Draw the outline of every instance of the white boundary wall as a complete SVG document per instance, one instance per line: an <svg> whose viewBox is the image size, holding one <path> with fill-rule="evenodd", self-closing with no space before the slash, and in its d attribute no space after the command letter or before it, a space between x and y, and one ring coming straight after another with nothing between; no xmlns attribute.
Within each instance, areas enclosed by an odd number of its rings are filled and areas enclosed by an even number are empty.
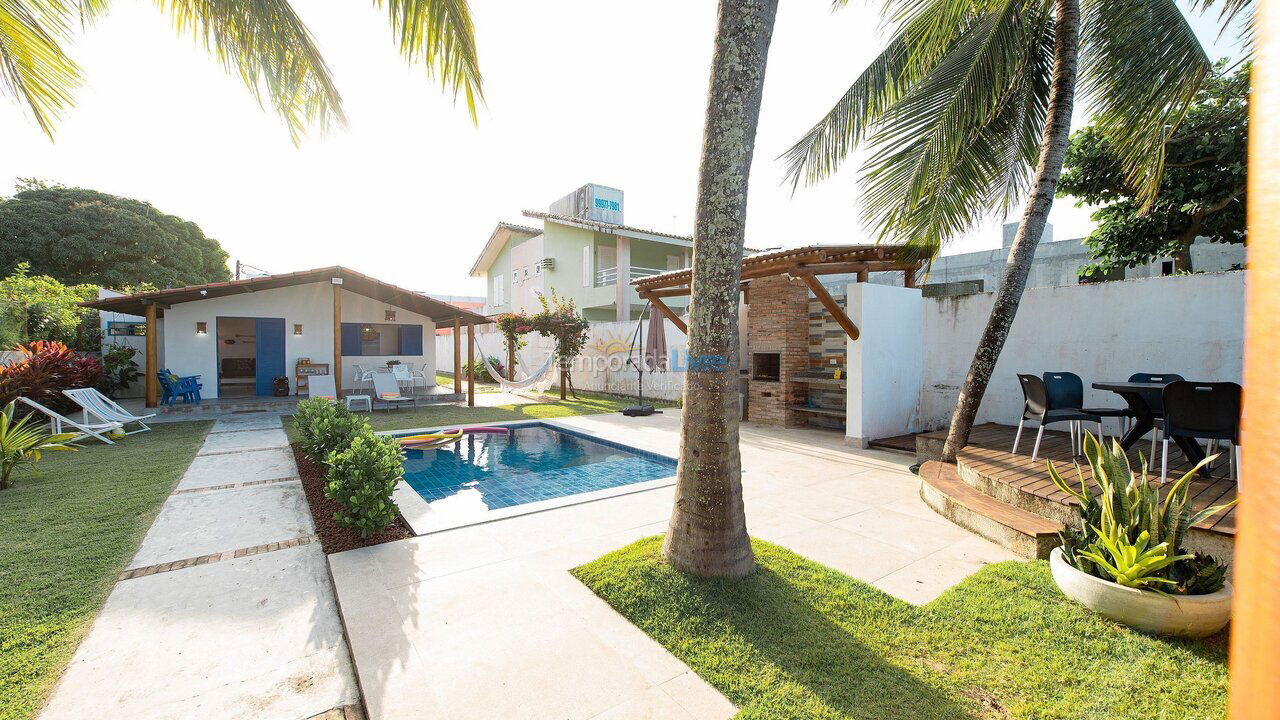
<svg viewBox="0 0 1280 720"><path fill-rule="evenodd" d="M976 420L1016 425L1023 401L1015 374L1072 371L1084 378L1086 405L1123 407L1119 396L1088 387L1094 381L1127 379L1134 372L1174 372L1190 379L1242 382L1244 271L1235 271L1027 289ZM849 314L863 331L863 348L849 344L849 438L856 441L946 427L994 300L993 292L945 298L920 298L918 292L867 283L861 290L865 313L855 301L859 285L849 286ZM592 323L587 347L573 375L577 389L633 395L637 388L634 368L622 369L635 323ZM680 399L684 372L645 373L645 397ZM477 330L478 345L490 356L506 358L501 336L489 329ZM545 360L548 340L528 334L530 345L520 355L535 369ZM447 372L452 370L453 338L447 334L436 337L437 368ZM670 352L681 363L685 362L685 335L668 322L665 327ZM746 309L739 317L744 340L740 361L749 357L745 347Z"/></svg>
<svg viewBox="0 0 1280 720"><path fill-rule="evenodd" d="M1086 406L1124 407L1123 399L1113 393L1091 389L1090 384L1097 381L1124 381L1134 372L1167 372L1180 374L1190 380L1242 382L1244 271L1236 271L1027 289L977 416L977 422L1016 424L1024 402L1015 374L1070 370L1084 378ZM994 300L993 292L950 298L925 299L923 349L924 355L918 431L946 428Z"/></svg>

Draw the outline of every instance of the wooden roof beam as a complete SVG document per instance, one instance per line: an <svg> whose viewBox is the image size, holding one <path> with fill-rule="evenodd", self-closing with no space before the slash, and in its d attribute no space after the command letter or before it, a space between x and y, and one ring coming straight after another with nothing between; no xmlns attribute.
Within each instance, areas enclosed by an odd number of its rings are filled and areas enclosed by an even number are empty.
<svg viewBox="0 0 1280 720"><path fill-rule="evenodd" d="M792 275L803 281L846 333L851 340L856 341L860 336L860 330L849 318L845 312L813 274L805 272L798 272Z"/></svg>

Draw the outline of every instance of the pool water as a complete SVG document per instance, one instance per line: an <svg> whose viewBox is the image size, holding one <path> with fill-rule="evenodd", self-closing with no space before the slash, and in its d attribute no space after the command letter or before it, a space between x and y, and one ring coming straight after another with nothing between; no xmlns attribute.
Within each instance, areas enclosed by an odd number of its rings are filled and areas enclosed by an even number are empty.
<svg viewBox="0 0 1280 720"><path fill-rule="evenodd" d="M672 459L538 423L510 426L511 434L466 434L458 441L439 448L406 450L405 481L429 504L460 503L494 510L674 476L677 463Z"/></svg>

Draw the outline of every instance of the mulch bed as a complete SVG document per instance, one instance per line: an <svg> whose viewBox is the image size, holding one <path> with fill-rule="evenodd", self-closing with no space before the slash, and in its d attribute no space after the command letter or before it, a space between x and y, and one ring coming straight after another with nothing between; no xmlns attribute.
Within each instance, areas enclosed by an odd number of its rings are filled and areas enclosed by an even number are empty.
<svg viewBox="0 0 1280 720"><path fill-rule="evenodd" d="M326 469L324 465L313 461L303 453L299 445L295 443L292 448L313 520L324 554L330 554L414 537L413 533L403 519L398 516L393 524L384 530L367 538L361 538L357 532L337 525L332 518L341 505L324 497L324 489Z"/></svg>

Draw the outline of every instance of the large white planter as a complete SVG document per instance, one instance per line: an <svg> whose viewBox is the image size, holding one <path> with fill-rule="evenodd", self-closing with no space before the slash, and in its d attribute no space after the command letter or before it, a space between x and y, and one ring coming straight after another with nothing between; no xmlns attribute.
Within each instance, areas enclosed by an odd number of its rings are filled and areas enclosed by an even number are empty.
<svg viewBox="0 0 1280 720"><path fill-rule="evenodd" d="M1211 635L1222 629L1229 622L1232 593L1232 586L1228 581L1220 591L1208 595L1188 596L1169 596L1126 587L1092 576L1073 567L1064 559L1060 548L1055 548L1050 555L1050 565L1054 580L1066 596L1111 619L1139 630L1157 634L1196 638Z"/></svg>

